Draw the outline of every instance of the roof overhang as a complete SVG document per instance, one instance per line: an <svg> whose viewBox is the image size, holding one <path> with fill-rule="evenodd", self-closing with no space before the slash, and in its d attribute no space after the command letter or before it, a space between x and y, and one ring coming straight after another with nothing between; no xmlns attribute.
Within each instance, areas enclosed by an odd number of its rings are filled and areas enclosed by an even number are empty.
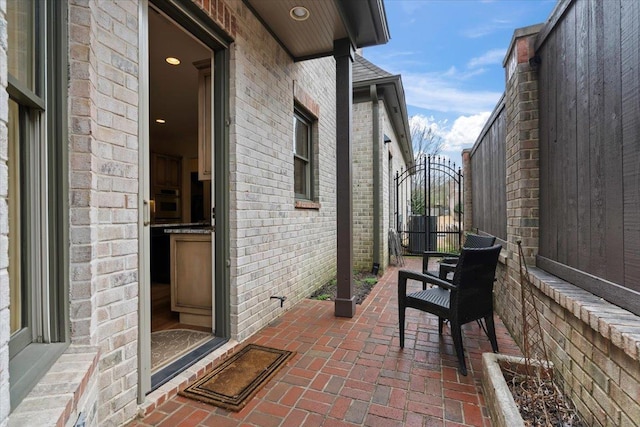
<svg viewBox="0 0 640 427"><path fill-rule="evenodd" d="M353 83L353 103L372 101L370 89L372 85L376 86L377 96L383 99L388 112L390 116L391 123L399 139L398 143L405 161L406 165L413 165L414 160L410 129L402 80L400 75L394 75L392 76L360 81Z"/></svg>
<svg viewBox="0 0 640 427"><path fill-rule="evenodd" d="M297 61L333 55L334 49L334 41L347 38L357 48L383 44L387 43L390 36L384 8L383 0L243 0L293 59ZM307 20L297 20L292 17L291 10L296 7L302 7L309 11Z"/></svg>

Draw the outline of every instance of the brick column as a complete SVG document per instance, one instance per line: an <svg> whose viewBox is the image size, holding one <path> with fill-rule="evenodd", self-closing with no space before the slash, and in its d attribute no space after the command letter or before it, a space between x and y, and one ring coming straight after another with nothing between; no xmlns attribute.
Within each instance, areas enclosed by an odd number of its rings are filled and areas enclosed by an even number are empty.
<svg viewBox="0 0 640 427"><path fill-rule="evenodd" d="M530 59L534 57L534 43L541 26L537 25L516 30L505 60L506 78L506 91L505 98L507 119L506 142L507 242L508 256L512 261L508 264L518 271L518 253L517 240L522 242L527 264L534 264L538 248L539 220L539 161L538 118L538 90L537 73L530 63Z"/></svg>
<svg viewBox="0 0 640 427"><path fill-rule="evenodd" d="M464 220L463 225L464 231L471 231L473 224L473 207L472 182L471 159L471 149L464 149L462 152L462 161L463 177L464 181L463 186L463 210Z"/></svg>

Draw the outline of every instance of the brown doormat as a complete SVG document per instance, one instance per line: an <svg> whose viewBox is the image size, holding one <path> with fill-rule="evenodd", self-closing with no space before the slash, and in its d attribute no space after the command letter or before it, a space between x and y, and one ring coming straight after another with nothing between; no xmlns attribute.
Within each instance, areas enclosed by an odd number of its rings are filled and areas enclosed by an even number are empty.
<svg viewBox="0 0 640 427"><path fill-rule="evenodd" d="M289 351L276 349L248 343L244 348L200 379L178 393L185 397L211 404L234 411L240 411L261 388L269 381L294 353Z"/></svg>

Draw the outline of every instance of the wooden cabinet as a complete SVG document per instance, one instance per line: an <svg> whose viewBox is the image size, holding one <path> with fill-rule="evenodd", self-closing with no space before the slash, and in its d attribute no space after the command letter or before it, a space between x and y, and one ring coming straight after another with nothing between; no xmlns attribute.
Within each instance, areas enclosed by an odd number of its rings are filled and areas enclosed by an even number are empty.
<svg viewBox="0 0 640 427"><path fill-rule="evenodd" d="M212 74L209 59L195 64L199 71L198 119L198 175L200 180L212 180L212 164L211 160L212 154L212 90Z"/></svg>
<svg viewBox="0 0 640 427"><path fill-rule="evenodd" d="M178 234L171 234L170 240L171 262L171 310L180 313L180 323L208 327L212 327L212 293L213 289L212 274L212 256L211 233L203 234Z"/></svg>
<svg viewBox="0 0 640 427"><path fill-rule="evenodd" d="M157 192L157 187L166 188L171 188L180 189L181 179L181 167L182 159L179 157L156 153L152 153L152 167L154 192Z"/></svg>

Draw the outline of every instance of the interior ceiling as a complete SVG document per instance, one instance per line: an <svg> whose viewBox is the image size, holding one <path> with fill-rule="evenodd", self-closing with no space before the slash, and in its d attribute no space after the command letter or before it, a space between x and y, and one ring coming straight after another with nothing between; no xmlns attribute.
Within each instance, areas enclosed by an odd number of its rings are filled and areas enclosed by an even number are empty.
<svg viewBox="0 0 640 427"><path fill-rule="evenodd" d="M155 9L149 7L149 50L150 98L150 141L152 149L154 141L165 140L186 143L197 143L198 125L198 70L192 63L211 58L211 51ZM164 59L170 56L180 59L181 64L177 66L170 65ZM159 124L154 121L158 118L166 119L166 124Z"/></svg>

